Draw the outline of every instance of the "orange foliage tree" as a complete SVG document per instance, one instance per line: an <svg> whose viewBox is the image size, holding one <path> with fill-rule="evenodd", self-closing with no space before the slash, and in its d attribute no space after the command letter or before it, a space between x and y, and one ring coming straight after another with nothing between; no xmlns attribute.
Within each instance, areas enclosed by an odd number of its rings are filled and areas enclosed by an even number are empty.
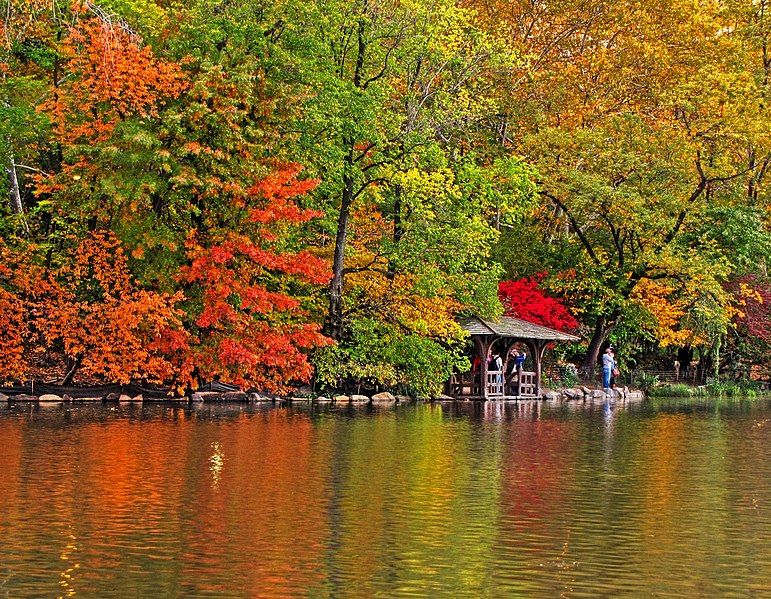
<svg viewBox="0 0 771 599"><path fill-rule="evenodd" d="M18 296L18 287L19 283L17 274L12 267L12 252L4 245L0 244L0 348L0 381L22 377L26 371L24 358L25 350L25 344L29 336L25 315L27 311L26 303Z"/></svg>
<svg viewBox="0 0 771 599"><path fill-rule="evenodd" d="M38 197L53 196L60 209L71 217L77 214L93 222L92 228L110 228L113 220L137 211L136 189L142 187L142 177L151 164L149 149L156 143L149 134L148 122L158 117L161 109L170 100L178 97L187 85L180 65L156 57L150 47L143 44L139 37L120 24L83 14L76 17L61 45L62 73L52 86L48 98L38 109L51 119L54 140L61 152L51 172L37 176L35 192ZM129 169L122 172L124 190L111 177L122 155L133 161Z"/></svg>
<svg viewBox="0 0 771 599"><path fill-rule="evenodd" d="M330 342L320 332L320 325L309 321L309 316L301 301L302 294L330 280L328 264L305 250L293 251L287 248L294 226L320 216L319 212L300 208L293 198L305 194L318 183L314 180L298 180L299 166L287 165L259 181L249 189L248 206L244 206L240 222L230 229L215 233L210 240L203 241L193 233L188 240L189 264L180 275L196 305L191 309L196 315L193 330L198 342L191 348L190 361L195 364L195 372L190 372L190 384L217 377L243 387L253 387L272 392L285 392L293 383L310 379L312 368L307 359L307 351Z"/></svg>
<svg viewBox="0 0 771 599"><path fill-rule="evenodd" d="M124 28L97 18L86 18L76 23L71 29L62 51L73 77L55 89L49 101L42 108L51 114L59 140L65 143L84 143L106 140L119 122L131 116L158 117L158 108L165 98L177 97L185 86L179 66L155 57L151 48L143 45L138 37Z"/></svg>
<svg viewBox="0 0 771 599"><path fill-rule="evenodd" d="M166 354L171 350L184 348L185 336L181 329L181 312L175 306L182 298L181 292L173 295L140 289L129 273L127 260L119 240L109 232L96 232L81 242L76 250L73 261L60 270L59 276L65 297L65 302L48 301L46 306L52 306L45 318L43 331L50 344L60 343L73 366L70 372L79 369L85 374L125 383L135 379L162 381L170 379L177 369Z"/></svg>
<svg viewBox="0 0 771 599"><path fill-rule="evenodd" d="M181 300L181 294L172 295L141 289L130 275L127 260L120 243L110 232L96 232L80 242L69 261L51 272L34 264L25 252L15 253L0 247L3 265L0 269L0 322L3 326L4 349L0 364L0 379L24 378L38 354L47 351L64 354L67 361L67 372L61 380L68 385L77 373L93 378L124 383L138 379L159 382L172 379L180 368L183 352L187 347L187 335L182 329L181 313L175 305Z"/></svg>

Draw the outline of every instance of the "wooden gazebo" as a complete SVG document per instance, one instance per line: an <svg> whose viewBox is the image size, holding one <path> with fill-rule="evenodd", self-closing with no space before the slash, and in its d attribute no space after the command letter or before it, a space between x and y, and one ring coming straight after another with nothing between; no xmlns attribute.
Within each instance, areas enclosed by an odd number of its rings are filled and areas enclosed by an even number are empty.
<svg viewBox="0 0 771 599"><path fill-rule="evenodd" d="M479 366L468 373L456 373L447 383L446 393L454 397L481 399L502 399L541 398L541 368L544 352L548 344L556 342L578 342L578 337L516 318L505 316L497 320L487 320L475 316L461 321L461 325L471 336L478 359L473 361ZM528 372L520 368L515 370L507 369L509 350L517 343L526 345L533 370ZM488 363L488 354L495 344L504 363L501 370L492 370Z"/></svg>

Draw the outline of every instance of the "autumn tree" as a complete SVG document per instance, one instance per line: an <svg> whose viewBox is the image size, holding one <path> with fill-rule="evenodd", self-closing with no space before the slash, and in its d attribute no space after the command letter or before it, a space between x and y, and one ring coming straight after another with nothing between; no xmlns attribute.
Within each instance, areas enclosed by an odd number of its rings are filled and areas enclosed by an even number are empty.
<svg viewBox="0 0 771 599"><path fill-rule="evenodd" d="M5 244L0 244L0 332L0 344L3 349L0 353L0 381L5 381L24 378L28 370L27 356L27 347L31 333L28 323L27 315L29 308L21 292L29 290L29 283L25 278L30 275L29 264L23 264L24 268L19 268L15 262L19 259Z"/></svg>
<svg viewBox="0 0 771 599"><path fill-rule="evenodd" d="M592 370L601 346L621 322L649 300L652 308L662 297L652 281L670 290L670 299L689 307L682 316L701 315L691 321L717 339L731 322L731 299L722 285L731 275L730 261L708 240L694 235L709 208L743 202L741 190L763 172L762 162L748 158L768 144L763 116L764 76L745 62L752 46L745 41L750 29L728 22L718 6L673 2L655 6L645 2L558 4L545 6L481 1L473 3L489 29L507 37L532 59L516 87L508 86L511 102L505 107L509 144L519 148L538 168L543 206L535 223L549 243L565 249L545 252L557 258L550 282L574 298L583 318L591 321L593 330L583 370Z"/></svg>
<svg viewBox="0 0 771 599"><path fill-rule="evenodd" d="M736 315L737 337L728 345L728 349L735 352L737 362L744 365L749 372L754 369L758 369L757 373L766 378L769 374L768 354L771 349L771 285L768 280L751 275L746 275L732 283L733 291L738 299L739 307Z"/></svg>
<svg viewBox="0 0 771 599"><path fill-rule="evenodd" d="M184 347L186 336L182 329L181 312L177 306L182 297L141 289L128 271L127 258L119 241L109 232L96 232L78 244L69 258L55 268L48 269L30 258L39 253L34 246L27 246L21 255L3 248L2 286L0 290L9 352L4 352L2 378L23 378L41 357L41 351L63 355L67 365L61 372L61 384L69 384L77 374L90 379L124 383L134 380L164 382L173 379L178 369L173 352ZM173 339L180 343L179 347L171 347Z"/></svg>
<svg viewBox="0 0 771 599"><path fill-rule="evenodd" d="M433 146L437 156L463 143L461 130L471 129L482 111L489 109L480 75L483 66L495 60L493 43L474 28L470 14L447 1L431 6L367 0L353 3L320 2L308 3L302 41L295 36L284 38L283 43L307 63L311 96L300 121L302 161L326 175L316 194L328 215L330 235L333 239L333 273L329 293L328 329L332 338L343 338L345 327L345 286L351 217L357 206L375 205L388 224L394 241L398 242L408 211L401 201L399 176L410 169L423 169L427 146Z"/></svg>
<svg viewBox="0 0 771 599"><path fill-rule="evenodd" d="M263 178L250 188L248 199L241 205L243 218L234 229L205 236L192 233L187 242L188 265L181 270L181 280L192 285L192 313L195 318L191 331L196 340L191 349L189 364L194 365L189 382L194 388L201 381L215 378L247 388L251 387L274 392L284 392L297 382L307 382L313 372L307 358L308 351L330 342L320 332L320 324L312 321L302 298L312 296L312 286L326 283L329 277L327 264L306 250L295 251L288 242L293 228L321 215L317 212L299 208L294 198L307 193L319 183L313 179L298 180L299 166L285 165L275 172Z"/></svg>

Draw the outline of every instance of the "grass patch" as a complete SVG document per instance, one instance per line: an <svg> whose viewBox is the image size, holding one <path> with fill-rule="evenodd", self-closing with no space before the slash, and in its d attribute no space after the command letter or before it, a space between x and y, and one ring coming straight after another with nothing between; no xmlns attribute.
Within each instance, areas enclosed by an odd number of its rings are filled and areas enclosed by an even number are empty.
<svg viewBox="0 0 771 599"><path fill-rule="evenodd" d="M665 384L651 387L648 391L648 394L653 397L690 397L696 395L696 389L685 384L679 383L675 384Z"/></svg>
<svg viewBox="0 0 771 599"><path fill-rule="evenodd" d="M711 384L706 386L706 390L708 394L723 397L734 397L757 398L758 394L757 385L753 383L720 382Z"/></svg>
<svg viewBox="0 0 771 599"><path fill-rule="evenodd" d="M648 395L652 397L729 397L754 399L759 396L757 386L753 383L719 382L721 383L714 383L704 386L693 387L682 383L674 384L664 384L652 386L648 391Z"/></svg>

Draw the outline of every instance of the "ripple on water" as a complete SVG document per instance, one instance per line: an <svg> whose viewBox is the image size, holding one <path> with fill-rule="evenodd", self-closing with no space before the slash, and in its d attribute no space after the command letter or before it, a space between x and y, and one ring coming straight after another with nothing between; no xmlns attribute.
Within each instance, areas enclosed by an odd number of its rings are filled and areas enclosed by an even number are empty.
<svg viewBox="0 0 771 599"><path fill-rule="evenodd" d="M165 406L77 406L0 408L0 536L0 597L260 596L545 596L552 597L645 596L771 596L771 464L767 458L771 436L771 402L658 401L631 405L536 403L482 405L466 403L368 408L277 408L204 405L191 410Z"/></svg>

